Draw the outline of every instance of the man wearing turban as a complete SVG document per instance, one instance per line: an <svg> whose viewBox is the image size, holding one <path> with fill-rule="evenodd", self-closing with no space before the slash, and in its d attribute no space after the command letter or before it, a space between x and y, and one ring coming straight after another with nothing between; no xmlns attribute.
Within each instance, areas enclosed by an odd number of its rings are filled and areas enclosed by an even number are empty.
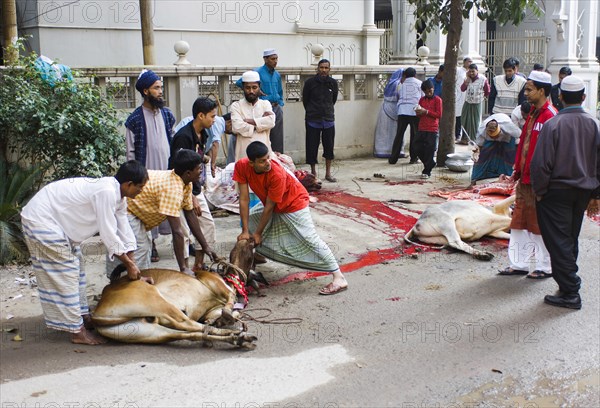
<svg viewBox="0 0 600 408"><path fill-rule="evenodd" d="M170 144L172 139L175 120L173 113L168 108L164 107L163 90L163 84L159 76L151 70L143 70L139 76L135 85L137 90L143 96L143 103L130 114L125 123L126 131L126 154L128 160L134 159L140 162L149 170L167 170L170 153ZM159 232L159 227L152 229L152 261L156 263L159 259L154 242ZM169 228L162 227L167 232Z"/></svg>

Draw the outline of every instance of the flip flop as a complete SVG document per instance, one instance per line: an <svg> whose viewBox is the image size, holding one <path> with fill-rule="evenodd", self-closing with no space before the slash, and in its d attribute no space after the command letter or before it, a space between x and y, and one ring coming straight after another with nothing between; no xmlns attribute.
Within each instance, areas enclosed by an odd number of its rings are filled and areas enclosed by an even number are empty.
<svg viewBox="0 0 600 408"><path fill-rule="evenodd" d="M347 290L348 286L340 286L331 282L320 290L318 294L325 295L332 295Z"/></svg>
<svg viewBox="0 0 600 408"><path fill-rule="evenodd" d="M154 247L153 246L151 253L151 262L159 262L160 260L160 258L157 249Z"/></svg>
<svg viewBox="0 0 600 408"><path fill-rule="evenodd" d="M338 181L335 177L329 176L324 178L326 179L326 180L330 182L334 183Z"/></svg>
<svg viewBox="0 0 600 408"><path fill-rule="evenodd" d="M529 272L524 270L512 269L509 267L508 267L503 270L500 270L498 274L499 275L507 276L522 275L527 275L530 273Z"/></svg>
<svg viewBox="0 0 600 408"><path fill-rule="evenodd" d="M545 279L553 277L551 273L547 273L543 271L539 270L535 270L530 274L527 275L526 278L533 279Z"/></svg>

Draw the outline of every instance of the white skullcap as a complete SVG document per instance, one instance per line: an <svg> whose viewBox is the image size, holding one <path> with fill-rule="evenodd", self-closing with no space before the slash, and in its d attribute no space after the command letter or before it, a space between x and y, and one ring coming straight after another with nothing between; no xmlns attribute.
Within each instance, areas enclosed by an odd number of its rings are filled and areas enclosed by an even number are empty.
<svg viewBox="0 0 600 408"><path fill-rule="evenodd" d="M576 76L571 75L564 78L561 83L560 86L561 91L573 92L577 92L585 89L584 83L582 79Z"/></svg>
<svg viewBox="0 0 600 408"><path fill-rule="evenodd" d="M529 80L535 81L541 83L548 84L552 84L551 76L549 73L538 71L531 71L531 72L528 77Z"/></svg>
<svg viewBox="0 0 600 408"><path fill-rule="evenodd" d="M247 71L243 73L242 78L242 82L260 82L260 78L258 72L254 71Z"/></svg>
<svg viewBox="0 0 600 408"><path fill-rule="evenodd" d="M266 57L277 54L276 50L271 48L269 49L265 49L263 52L263 57Z"/></svg>

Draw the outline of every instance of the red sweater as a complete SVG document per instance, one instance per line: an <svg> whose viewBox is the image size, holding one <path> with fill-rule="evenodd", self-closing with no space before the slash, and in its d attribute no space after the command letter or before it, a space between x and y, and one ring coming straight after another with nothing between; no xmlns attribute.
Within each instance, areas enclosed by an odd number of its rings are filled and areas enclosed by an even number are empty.
<svg viewBox="0 0 600 408"><path fill-rule="evenodd" d="M439 119L442 115L442 99L438 96L434 96L430 98L423 96L419 101L419 105L423 108L427 110L426 114L419 116L419 121L418 130L421 131L432 132L436 133L439 132Z"/></svg>

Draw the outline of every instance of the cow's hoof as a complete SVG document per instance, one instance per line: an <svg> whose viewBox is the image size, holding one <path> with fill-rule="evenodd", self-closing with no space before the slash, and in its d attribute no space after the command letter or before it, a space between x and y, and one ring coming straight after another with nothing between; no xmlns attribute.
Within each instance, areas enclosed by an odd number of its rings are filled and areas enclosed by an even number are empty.
<svg viewBox="0 0 600 408"><path fill-rule="evenodd" d="M252 350L257 346L254 342L257 340L257 336L251 335L245 333L241 333L237 338L236 344L240 347L250 350Z"/></svg>
<svg viewBox="0 0 600 408"><path fill-rule="evenodd" d="M491 261L494 257L494 255L490 253L486 252L482 252L478 253L474 253L473 255L476 259L484 261Z"/></svg>

